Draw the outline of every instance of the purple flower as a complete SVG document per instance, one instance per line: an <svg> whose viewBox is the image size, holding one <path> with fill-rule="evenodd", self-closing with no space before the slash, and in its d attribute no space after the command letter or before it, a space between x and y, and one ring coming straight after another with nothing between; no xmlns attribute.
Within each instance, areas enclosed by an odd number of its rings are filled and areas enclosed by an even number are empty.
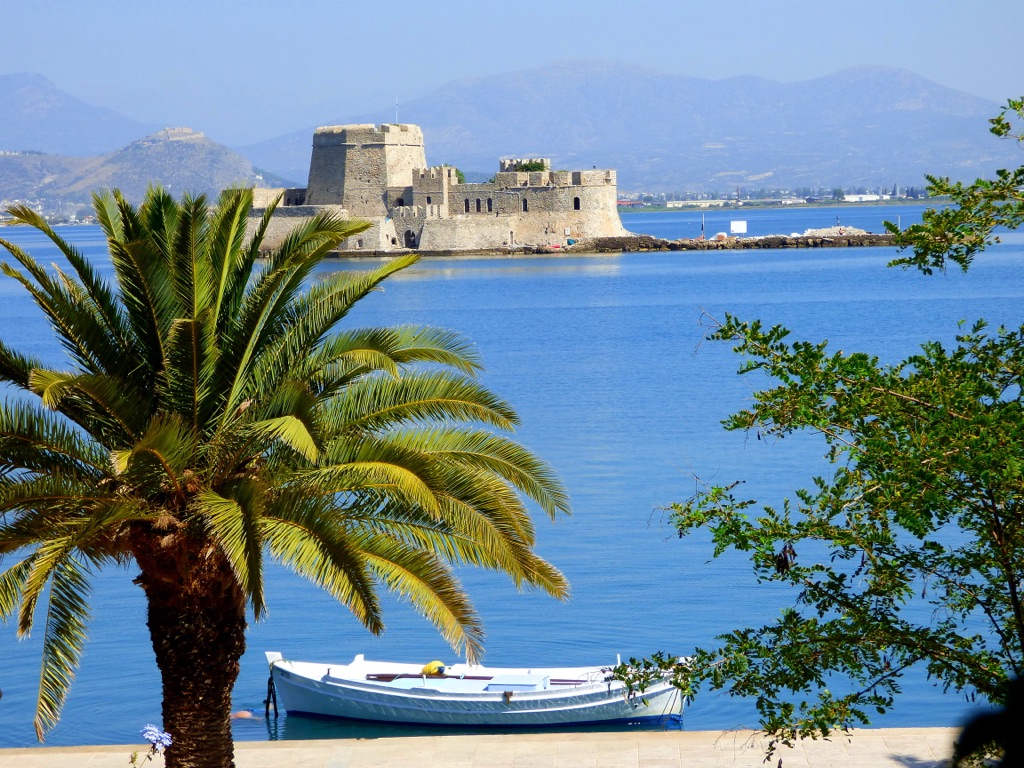
<svg viewBox="0 0 1024 768"><path fill-rule="evenodd" d="M172 741L170 734L159 729L154 724L147 724L141 731L143 738L150 742L154 750L158 752L171 745Z"/></svg>

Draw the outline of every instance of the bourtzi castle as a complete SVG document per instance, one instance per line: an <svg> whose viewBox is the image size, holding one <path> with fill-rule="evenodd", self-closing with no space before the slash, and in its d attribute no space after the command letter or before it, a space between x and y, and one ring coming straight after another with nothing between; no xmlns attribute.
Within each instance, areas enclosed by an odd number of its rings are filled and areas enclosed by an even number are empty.
<svg viewBox="0 0 1024 768"><path fill-rule="evenodd" d="M418 126L406 124L324 126L315 131L307 188L256 190L256 217L274 196L283 195L266 240L269 244L279 240L296 222L296 218L309 217L325 209L346 217L370 220L371 228L343 242L341 251L376 253L412 250L429 252L492 251L561 247L581 239L627 235L618 214L615 170L551 171L549 159L501 160L499 171L489 183L459 183L454 166L427 166L422 131ZM516 170L527 164L544 170Z"/></svg>

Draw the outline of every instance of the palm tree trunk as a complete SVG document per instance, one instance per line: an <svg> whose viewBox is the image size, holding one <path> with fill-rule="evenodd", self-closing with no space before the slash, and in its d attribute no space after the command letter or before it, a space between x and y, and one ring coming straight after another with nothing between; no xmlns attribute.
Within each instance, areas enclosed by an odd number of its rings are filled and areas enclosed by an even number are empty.
<svg viewBox="0 0 1024 768"><path fill-rule="evenodd" d="M148 546L134 548L142 573L138 580L147 593L149 630L162 680L163 704L163 729L172 735L172 745L164 752L166 768L234 768L231 726L231 695L245 647L245 599L231 569L221 554L202 542L187 541L181 535L169 546L147 541Z"/></svg>

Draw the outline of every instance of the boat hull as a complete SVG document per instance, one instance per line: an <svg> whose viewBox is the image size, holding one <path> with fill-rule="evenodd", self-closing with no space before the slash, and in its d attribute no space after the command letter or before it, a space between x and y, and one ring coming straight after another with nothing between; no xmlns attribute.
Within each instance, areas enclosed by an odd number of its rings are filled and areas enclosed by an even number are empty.
<svg viewBox="0 0 1024 768"><path fill-rule="evenodd" d="M445 726L534 727L662 720L682 712L681 693L666 682L649 687L642 695L628 695L621 681L606 681L607 674L599 668L572 668L552 670L486 670L498 683L483 685L453 676L440 680L424 676L421 681L405 674L404 685L367 681L361 669L353 671L347 666L315 664L281 659L272 661L271 674L279 702L288 713L382 722ZM529 678L562 680L544 688L528 689L513 682ZM468 690L477 687L491 690Z"/></svg>

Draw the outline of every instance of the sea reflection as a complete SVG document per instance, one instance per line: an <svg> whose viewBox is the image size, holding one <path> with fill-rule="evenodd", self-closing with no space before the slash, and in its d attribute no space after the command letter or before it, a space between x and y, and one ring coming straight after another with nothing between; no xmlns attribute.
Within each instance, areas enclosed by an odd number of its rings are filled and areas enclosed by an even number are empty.
<svg viewBox="0 0 1024 768"><path fill-rule="evenodd" d="M469 280L482 278L489 279L500 277L529 278L535 276L609 277L620 274L622 253L547 255L542 257L484 256L426 257L414 266L401 271L388 280L409 282L426 280L449 279ZM341 271L368 271L390 261L392 257L344 258L326 260L316 271L316 275Z"/></svg>

